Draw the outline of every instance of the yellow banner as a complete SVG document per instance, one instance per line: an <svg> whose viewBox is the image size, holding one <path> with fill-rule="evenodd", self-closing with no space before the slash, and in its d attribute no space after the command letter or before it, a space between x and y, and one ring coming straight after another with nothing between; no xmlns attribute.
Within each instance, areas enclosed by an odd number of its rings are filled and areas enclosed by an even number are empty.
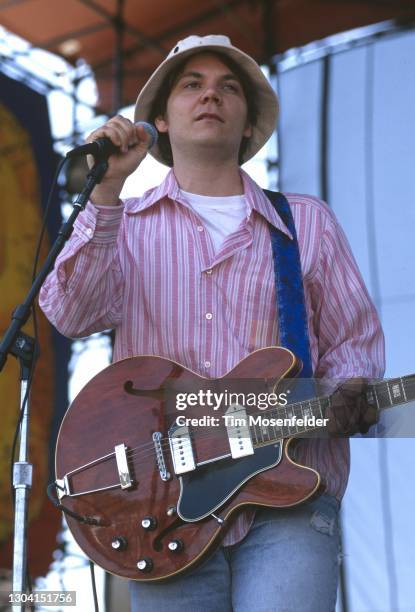
<svg viewBox="0 0 415 612"><path fill-rule="evenodd" d="M2 197L0 216L0 335L2 336L9 323L13 309L22 302L30 286L35 249L41 225L42 210L39 184L33 152L29 136L14 116L0 102L0 192ZM44 500L48 471L48 448L51 418L53 409L54 387L53 353L50 330L43 316L39 314L39 339L42 352L36 370L35 380L32 390L29 457L34 466L34 480L30 498L30 519L37 516ZM11 356L0 376L0 500L0 542L5 541L13 530L12 507L10 496L10 455L14 432L18 418L20 393L18 361ZM33 336L33 326L29 322L23 330Z"/></svg>

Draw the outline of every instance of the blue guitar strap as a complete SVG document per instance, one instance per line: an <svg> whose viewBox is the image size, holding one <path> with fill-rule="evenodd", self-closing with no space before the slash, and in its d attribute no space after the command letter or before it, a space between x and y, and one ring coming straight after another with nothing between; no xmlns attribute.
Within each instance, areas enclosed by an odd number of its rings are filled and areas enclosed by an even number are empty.
<svg viewBox="0 0 415 612"><path fill-rule="evenodd" d="M290 350L302 361L303 365L300 377L311 379L313 375L307 320L301 265L296 231L293 218L288 201L282 193L264 190L265 195L271 202L293 237L293 241L285 234L270 224L269 225L273 255L279 326L280 345ZM308 394L314 394L314 387L306 385L304 392Z"/></svg>

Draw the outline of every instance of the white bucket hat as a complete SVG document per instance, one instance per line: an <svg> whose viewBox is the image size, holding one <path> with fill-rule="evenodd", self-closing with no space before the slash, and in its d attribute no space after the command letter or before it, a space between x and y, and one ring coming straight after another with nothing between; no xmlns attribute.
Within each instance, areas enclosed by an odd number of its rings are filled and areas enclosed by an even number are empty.
<svg viewBox="0 0 415 612"><path fill-rule="evenodd" d="M151 76L138 95L135 108L134 121L148 121L154 102L162 84L169 73L184 59L196 53L207 51L215 51L227 56L237 63L250 80L255 90L255 97L258 110L257 121L252 130L252 135L249 139L242 161L246 162L258 152L271 136L276 127L279 106L277 96L255 60L251 57L232 45L230 39L223 35L208 35L203 37L192 35L177 43L168 55ZM166 163L157 144L155 144L149 152L155 159L164 164Z"/></svg>

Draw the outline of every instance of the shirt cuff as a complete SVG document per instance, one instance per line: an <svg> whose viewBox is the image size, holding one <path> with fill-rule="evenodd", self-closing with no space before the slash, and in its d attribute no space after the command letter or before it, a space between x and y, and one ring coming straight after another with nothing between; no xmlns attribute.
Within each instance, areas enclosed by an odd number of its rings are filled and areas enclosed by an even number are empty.
<svg viewBox="0 0 415 612"><path fill-rule="evenodd" d="M92 202L88 202L84 210L79 215L74 225L74 232L84 241L102 245L114 243L116 241L124 209L124 206L120 199L118 206L95 206Z"/></svg>

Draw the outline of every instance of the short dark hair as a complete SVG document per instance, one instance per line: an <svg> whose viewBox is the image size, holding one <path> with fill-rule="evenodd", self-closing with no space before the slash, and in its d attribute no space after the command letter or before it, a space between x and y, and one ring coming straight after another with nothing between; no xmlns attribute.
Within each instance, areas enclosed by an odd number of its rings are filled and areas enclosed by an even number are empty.
<svg viewBox="0 0 415 612"><path fill-rule="evenodd" d="M256 125L258 114L258 109L255 97L255 88L251 80L241 67L231 58L225 54L214 51L202 51L199 53L204 53L208 52L217 56L231 71L236 77L240 83L246 100L248 120L251 126ZM157 93L154 103L149 116L149 122L154 123L155 119L160 116L164 117L166 112L168 99L173 88L179 76L182 72L187 62L197 54L194 54L189 57L184 58L165 78ZM163 159L164 163L171 167L173 166L173 158L171 146L168 133L159 133L158 144L159 150ZM238 156L239 165L243 163L243 157L250 138L243 136Z"/></svg>

